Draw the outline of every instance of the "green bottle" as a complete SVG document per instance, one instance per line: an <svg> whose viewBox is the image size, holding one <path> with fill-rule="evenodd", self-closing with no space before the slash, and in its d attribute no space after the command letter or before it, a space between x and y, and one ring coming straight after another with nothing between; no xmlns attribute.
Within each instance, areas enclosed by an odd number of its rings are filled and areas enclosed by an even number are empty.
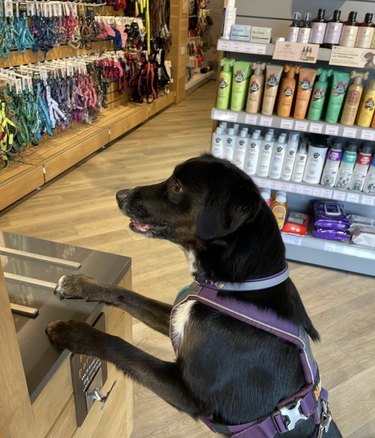
<svg viewBox="0 0 375 438"><path fill-rule="evenodd" d="M333 71L333 78L325 120L328 123L337 123L344 100L350 78L350 74L348 72L338 71Z"/></svg>
<svg viewBox="0 0 375 438"><path fill-rule="evenodd" d="M309 109L307 119L313 121L319 121L321 117L327 92L328 84L328 78L333 73L332 69L325 69L317 68L317 75L319 76L319 80L315 84L313 90Z"/></svg>
<svg viewBox="0 0 375 438"><path fill-rule="evenodd" d="M251 71L251 64L253 63L242 61L235 61L233 68L232 91L230 109L233 111L242 111L244 107L247 95L248 89L248 84Z"/></svg>
<svg viewBox="0 0 375 438"><path fill-rule="evenodd" d="M234 64L235 60L228 58L223 58L220 63L223 68L220 74L219 81L219 86L217 94L216 108L224 110L228 109L231 90L232 78L232 68Z"/></svg>

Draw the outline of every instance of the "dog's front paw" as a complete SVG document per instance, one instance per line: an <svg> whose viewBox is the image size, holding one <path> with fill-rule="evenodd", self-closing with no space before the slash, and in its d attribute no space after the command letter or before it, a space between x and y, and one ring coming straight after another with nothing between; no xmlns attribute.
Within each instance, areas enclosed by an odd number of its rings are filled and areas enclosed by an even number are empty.
<svg viewBox="0 0 375 438"><path fill-rule="evenodd" d="M46 329L46 333L51 343L53 343L59 350L67 349L75 353L91 355L97 355L98 345L98 337L99 332L86 323L74 321L56 321L49 324Z"/></svg>
<svg viewBox="0 0 375 438"><path fill-rule="evenodd" d="M76 275L65 275L60 278L56 287L55 292L57 294L62 298L81 298L90 301L90 292L92 292L96 283L93 279L81 274Z"/></svg>

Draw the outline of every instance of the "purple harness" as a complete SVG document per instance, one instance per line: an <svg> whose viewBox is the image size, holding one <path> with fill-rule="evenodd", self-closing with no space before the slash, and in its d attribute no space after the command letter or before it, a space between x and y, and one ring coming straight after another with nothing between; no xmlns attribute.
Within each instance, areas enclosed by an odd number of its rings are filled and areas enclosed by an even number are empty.
<svg viewBox="0 0 375 438"><path fill-rule="evenodd" d="M213 423L212 418L208 418L203 421L212 431L226 434L231 434L232 438L273 438L276 434L283 433L293 430L298 422L312 417L320 432L327 431L332 417L328 405L328 392L320 386L320 382L317 364L312 355L308 336L303 328L277 316L273 311L262 309L250 303L242 302L218 295L219 289L224 289L225 285L219 284L211 285L193 284L178 296L171 313L172 319L177 308L188 301L194 300L213 308L238 320L279 337L297 346L305 378L305 385L295 394L288 398L281 401L270 415L246 424L236 425L226 425ZM179 349L174 340L173 333L170 334L175 351ZM246 283L240 283L238 290L245 290ZM270 280L269 276L265 281Z"/></svg>

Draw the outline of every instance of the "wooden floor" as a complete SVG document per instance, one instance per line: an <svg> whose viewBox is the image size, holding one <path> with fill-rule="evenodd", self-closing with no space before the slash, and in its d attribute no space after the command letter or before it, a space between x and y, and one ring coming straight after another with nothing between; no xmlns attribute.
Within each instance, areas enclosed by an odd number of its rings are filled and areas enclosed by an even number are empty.
<svg viewBox="0 0 375 438"><path fill-rule="evenodd" d="M214 97L215 83L211 82L196 91L182 103L163 112L110 147L102 151L12 208L0 214L0 230L131 256L133 260L133 286L136 291L172 303L178 290L190 281L187 262L181 250L167 242L146 239L127 230L127 220L118 210L114 195L119 189L158 181L168 176L175 165L187 158L209 150L211 126L210 111ZM322 342L313 348L319 364L324 386L330 391L331 408L345 438L375 438L375 279L321 268L291 263L291 276L299 289L307 309L322 337ZM177 412L144 388L137 386L135 392L135 425L133 438L193 438L214 436L205 426ZM166 359L174 357L168 339L135 322L134 327L134 343L153 354Z"/></svg>

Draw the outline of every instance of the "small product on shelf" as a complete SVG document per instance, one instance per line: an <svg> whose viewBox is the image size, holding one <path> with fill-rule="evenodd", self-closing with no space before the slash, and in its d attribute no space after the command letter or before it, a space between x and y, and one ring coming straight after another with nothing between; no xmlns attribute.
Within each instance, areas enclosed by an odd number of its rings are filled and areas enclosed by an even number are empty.
<svg viewBox="0 0 375 438"><path fill-rule="evenodd" d="M287 211L287 196L286 192L281 191L277 191L274 198L272 201L271 205L271 209L276 219L278 226L279 230L282 230L283 227L286 219Z"/></svg>
<svg viewBox="0 0 375 438"><path fill-rule="evenodd" d="M233 162L238 168L243 169L245 164L246 154L248 149L249 137L248 132L248 128L243 128L238 136L236 141Z"/></svg>
<svg viewBox="0 0 375 438"><path fill-rule="evenodd" d="M274 144L274 130L270 129L266 134L264 139L261 143L260 151L258 159L257 166L256 175L262 177L268 177L269 171Z"/></svg>
<svg viewBox="0 0 375 438"><path fill-rule="evenodd" d="M350 220L350 232L352 236L352 243L366 247L375 248L375 219L370 217L366 217L357 215L348 215L348 219Z"/></svg>
<svg viewBox="0 0 375 438"><path fill-rule="evenodd" d="M358 114L356 124L361 127L366 128L370 127L372 120L374 116L375 100L375 80L371 80L368 85L363 95Z"/></svg>
<svg viewBox="0 0 375 438"><path fill-rule="evenodd" d="M236 61L233 66L232 89L231 94L230 109L234 111L242 111L244 108L247 94L248 90L248 83L251 70L251 63L243 61Z"/></svg>
<svg viewBox="0 0 375 438"><path fill-rule="evenodd" d="M258 160L260 152L261 144L262 144L261 131L257 128L253 133L248 149L245 160L244 170L247 174L251 176L256 174Z"/></svg>
<svg viewBox="0 0 375 438"><path fill-rule="evenodd" d="M332 74L333 71L330 69L325 69L317 68L317 75L319 76L319 80L315 82L311 98L307 119L314 121L319 121L321 118L327 93L328 85L328 79Z"/></svg>
<svg viewBox="0 0 375 438"><path fill-rule="evenodd" d="M306 235L308 230L310 218L308 214L297 212L291 211L288 215L287 219L282 229L282 233L297 235L302 236Z"/></svg>
<svg viewBox="0 0 375 438"><path fill-rule="evenodd" d="M353 170L353 174L350 181L349 188L351 190L359 192L363 189L368 170L371 162L372 156L372 143L364 143L361 149L358 154L356 163Z"/></svg>
<svg viewBox="0 0 375 438"><path fill-rule="evenodd" d="M297 42L300 29L300 27L301 13L297 11L293 13L293 19L291 25L289 26L289 30L288 35L286 41L291 42Z"/></svg>
<svg viewBox="0 0 375 438"><path fill-rule="evenodd" d="M370 48L374 36L375 26L373 22L372 21L373 17L373 13L366 13L365 16L364 22L359 25L358 33L356 38L355 47L362 48Z"/></svg>
<svg viewBox="0 0 375 438"><path fill-rule="evenodd" d="M328 148L326 144L320 144L316 142L313 145L311 141L308 146L308 153L307 157L305 170L303 176L303 182L310 184L319 184ZM318 139L321 141L321 138Z"/></svg>
<svg viewBox="0 0 375 438"><path fill-rule="evenodd" d="M223 110L228 109L231 94L233 66L235 61L236 60L228 58L224 58L219 62L222 67L222 71L220 73L219 79L217 96L216 107Z"/></svg>
<svg viewBox="0 0 375 438"><path fill-rule="evenodd" d="M318 44L323 44L327 25L327 21L325 19L325 9L319 9L317 17L312 21L311 26L311 31L310 36L309 43Z"/></svg>
<svg viewBox="0 0 375 438"><path fill-rule="evenodd" d="M289 138L285 153L285 157L281 174L281 179L285 181L290 181L291 179L294 166L298 149L299 139L300 133L290 133Z"/></svg>
<svg viewBox="0 0 375 438"><path fill-rule="evenodd" d="M284 161L286 152L286 147L287 133L281 133L277 141L274 146L271 158L269 174L269 178L274 179L280 179L283 168Z"/></svg>
<svg viewBox="0 0 375 438"><path fill-rule="evenodd" d="M322 174L321 183L322 186L331 187L335 186L338 175L339 168L343 155L343 143L340 139L336 139L333 143L332 147L328 150L327 157Z"/></svg>
<svg viewBox="0 0 375 438"><path fill-rule="evenodd" d="M344 100L350 78L350 74L348 72L338 71L333 71L333 77L328 103L325 119L326 123L337 123Z"/></svg>
<svg viewBox="0 0 375 438"><path fill-rule="evenodd" d="M341 16L341 10L335 10L332 18L328 21L325 35L324 40L323 47L328 48L332 48L332 46L340 44L339 43L343 25L343 22L340 20Z"/></svg>
<svg viewBox="0 0 375 438"><path fill-rule="evenodd" d="M229 127L228 132L224 138L223 158L228 160L232 162L234 157L234 153L236 141L236 133L234 128L230 128Z"/></svg>
<svg viewBox="0 0 375 438"><path fill-rule="evenodd" d="M350 78L354 80L349 87L347 92L345 101L340 121L341 124L350 126L354 125L357 113L361 100L363 89L362 81L367 79L369 74L368 72L360 73L352 70Z"/></svg>
<svg viewBox="0 0 375 438"><path fill-rule="evenodd" d="M262 197L268 206L271 207L272 203L271 189L261 189L260 193Z"/></svg>
<svg viewBox="0 0 375 438"><path fill-rule="evenodd" d="M350 142L345 149L341 163L339 169L336 183L336 187L342 189L348 189L349 185L353 172L354 167L357 159L357 150L358 146L357 143Z"/></svg>
<svg viewBox="0 0 375 438"><path fill-rule="evenodd" d="M272 115L274 110L277 94L282 73L283 67L279 65L268 64L266 67L266 76L264 93L263 97L262 108L261 112L265 115Z"/></svg>
<svg viewBox="0 0 375 438"><path fill-rule="evenodd" d="M294 182L298 183L302 182L305 169L307 161L307 139L302 139L301 143L297 152L294 166L291 179Z"/></svg>
<svg viewBox="0 0 375 438"><path fill-rule="evenodd" d="M317 71L316 69L308 68L300 68L299 75L297 90L295 106L293 117L296 119L304 119L308 108Z"/></svg>
<svg viewBox="0 0 375 438"><path fill-rule="evenodd" d="M350 222L345 213L343 206L339 203L335 201L314 200L313 203L314 221L312 233L314 237L330 240L349 242L351 237L349 230L350 226Z"/></svg>
<svg viewBox="0 0 375 438"><path fill-rule="evenodd" d="M373 155L371 163L364 183L363 190L364 192L371 195L375 195L375 155Z"/></svg>
<svg viewBox="0 0 375 438"><path fill-rule="evenodd" d="M277 111L277 115L281 117L289 117L291 110L293 102L296 86L296 82L295 75L299 73L300 67L287 64L284 67L284 71L286 74L282 80L280 87L280 91L278 99Z"/></svg>
<svg viewBox="0 0 375 438"><path fill-rule="evenodd" d="M250 79L247 100L246 108L246 112L251 113L257 113L259 112L262 100L262 96L264 84L264 71L267 64L258 62L252 65L254 72Z"/></svg>
<svg viewBox="0 0 375 438"><path fill-rule="evenodd" d="M355 43L357 38L358 30L359 29L357 19L357 11L351 11L348 16L348 20L344 23L341 34L339 45L345 47L351 48L355 47Z"/></svg>
<svg viewBox="0 0 375 438"><path fill-rule="evenodd" d="M306 12L303 20L300 25L297 42L300 43L306 44L309 42L311 31L311 14L310 12Z"/></svg>

